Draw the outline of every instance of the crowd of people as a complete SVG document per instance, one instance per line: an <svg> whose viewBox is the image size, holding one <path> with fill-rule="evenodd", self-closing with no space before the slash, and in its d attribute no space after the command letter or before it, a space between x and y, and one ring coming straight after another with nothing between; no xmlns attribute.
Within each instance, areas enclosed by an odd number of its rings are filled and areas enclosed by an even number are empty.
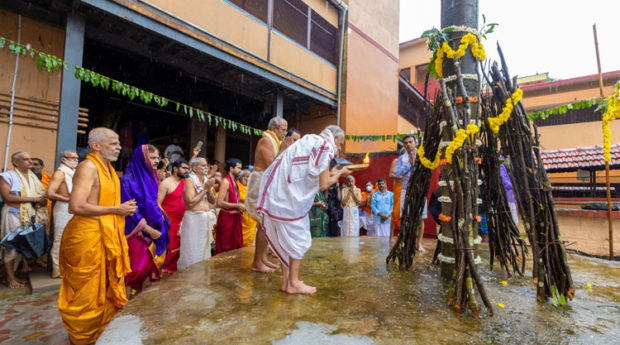
<svg viewBox="0 0 620 345"><path fill-rule="evenodd" d="M286 120L276 117L271 120L256 146L253 166L246 166L237 158L227 158L221 172L219 162L200 157L201 145L196 146L188 160L176 137L163 152L147 142L148 133L143 123L137 132L124 127L119 135L106 127L90 130L88 141L91 151L81 163L77 152L69 150L62 152L59 166L50 177L42 171L44 161L32 157L26 152L17 152L10 156L14 169L0 174L0 194L5 203L2 212L1 237L35 223L48 223L53 230L53 243L51 251L52 277L62 278L58 306L71 341L76 344L94 342L117 310L133 295L140 292L147 281L152 282L216 255L245 246L256 246L251 270L264 273L272 273L279 267L268 259L269 250L279 259L282 276L281 290L288 293L312 294L317 290L299 280L299 267L304 254L310 247L312 237L335 236L393 236L401 214L405 188L389 192L385 178L366 182L362 191L346 166L339 166L334 159L344 142L344 132L338 126L328 126L319 134L301 135L299 131L288 128ZM393 162L389 177L398 185L406 186L415 156L415 139L409 136L403 139L405 152ZM22 288L25 283L13 273L21 258L20 251L6 247L3 252L8 287ZM120 158L127 162L125 170L116 172L114 164ZM124 144L133 146L137 134L141 142L129 152ZM28 260L22 260L24 269L28 269ZM45 265L37 258L34 263Z"/></svg>

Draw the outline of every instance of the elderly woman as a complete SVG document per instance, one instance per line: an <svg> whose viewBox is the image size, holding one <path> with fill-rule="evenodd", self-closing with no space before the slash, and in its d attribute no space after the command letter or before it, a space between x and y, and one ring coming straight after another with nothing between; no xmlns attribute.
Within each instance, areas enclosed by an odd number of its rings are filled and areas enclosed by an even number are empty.
<svg viewBox="0 0 620 345"><path fill-rule="evenodd" d="M345 186L343 189L342 194L341 204L343 208L343 215L342 226L340 230L340 236L359 236L360 221L359 216L359 208L362 198L360 189L355 186L355 180L353 176L349 175L346 179Z"/></svg>

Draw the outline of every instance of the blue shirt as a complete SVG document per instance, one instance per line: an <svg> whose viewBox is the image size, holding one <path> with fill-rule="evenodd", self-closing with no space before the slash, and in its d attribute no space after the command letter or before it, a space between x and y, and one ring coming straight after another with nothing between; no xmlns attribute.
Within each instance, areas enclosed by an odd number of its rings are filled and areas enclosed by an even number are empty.
<svg viewBox="0 0 620 345"><path fill-rule="evenodd" d="M395 169L394 174L401 179L404 192L406 190L408 182L412 169L412 163L409 158L409 153L406 153L398 157Z"/></svg>
<svg viewBox="0 0 620 345"><path fill-rule="evenodd" d="M374 193L372 198L371 205L372 212L375 216L375 223L381 223L383 224L390 223L391 219L391 214L393 207L394 200L393 199L393 192L385 190L387 191L384 194L379 191ZM387 214L389 217L383 222L381 222L381 218L377 215L380 213L383 214Z"/></svg>

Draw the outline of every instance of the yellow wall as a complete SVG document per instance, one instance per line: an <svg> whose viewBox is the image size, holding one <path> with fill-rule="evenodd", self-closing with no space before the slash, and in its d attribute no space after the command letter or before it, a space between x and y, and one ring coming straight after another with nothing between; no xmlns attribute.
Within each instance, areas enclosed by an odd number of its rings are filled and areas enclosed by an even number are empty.
<svg viewBox="0 0 620 345"><path fill-rule="evenodd" d="M337 28L339 27L339 15L338 11L334 6L330 5L328 1L324 0L301 0L305 3L310 7L329 23Z"/></svg>
<svg viewBox="0 0 620 345"><path fill-rule="evenodd" d="M412 132L413 131L417 131L420 129L409 122L409 121L402 117L402 116L398 115L397 120L397 132L400 134L408 134Z"/></svg>
<svg viewBox="0 0 620 345"><path fill-rule="evenodd" d="M201 29L252 56L247 56L231 50L227 47L209 40L203 33L191 27L185 27L183 32L202 40L234 55L277 74L283 73L267 63L268 55L268 30L266 24L259 21L253 17L242 12L230 4L222 0L183 0L183 6L179 6L179 0L150 0L144 1ZM300 78L333 94L337 91L336 87L337 71L335 67L276 32L272 32L272 49L271 56L273 64L294 76ZM157 11L137 0L116 0L117 2L141 13L148 15L169 26L174 27L178 24L168 18L163 18ZM338 27L338 12L331 6L326 10L323 1L315 0L308 0L307 3L328 21ZM305 86L301 80L293 78L293 81Z"/></svg>
<svg viewBox="0 0 620 345"><path fill-rule="evenodd" d="M432 56L432 53L428 50L427 46L426 39L420 39L416 41L406 44L401 45L400 49L399 62L399 68L401 69L411 67L412 77L413 79L415 76L415 67L421 65L429 63Z"/></svg>
<svg viewBox="0 0 620 345"><path fill-rule="evenodd" d="M52 173L54 169L55 154L57 137L57 119L47 115L35 115L39 118L24 119L20 118L15 118L10 141L9 155L18 151L27 151L34 157L42 158L46 165L46 173ZM23 111L32 114L40 107L52 109L57 109L59 103L61 76L60 72L51 73L40 71L36 68L36 56L33 60L28 55L20 57L15 90L15 95L25 103L37 105L37 107L25 106ZM22 16L22 24L21 43L30 44L33 49L63 57L65 30L27 17ZM0 170L4 165L5 147L8 130L8 105L13 78L16 56L8 51L8 41L6 46L0 51L0 102L4 111L0 110ZM0 9L0 31L2 36L17 42L17 14ZM66 72L73 79L73 70ZM49 128L36 128L42 125ZM42 122L41 117L47 120ZM11 167L10 161L7 166Z"/></svg>
<svg viewBox="0 0 620 345"><path fill-rule="evenodd" d="M528 98L527 93L522 100L524 105L528 111L533 108L540 110L554 107L554 106L572 103L577 101L600 97L600 92L598 87L594 88L572 91L568 92L556 93ZM604 86L604 95L609 96L613 91L613 86Z"/></svg>
<svg viewBox="0 0 620 345"><path fill-rule="evenodd" d="M349 22L354 25L377 42L394 56L398 57L399 53L399 14L400 10L399 6L400 0L358 0L354 1L349 1Z"/></svg>
<svg viewBox="0 0 620 345"><path fill-rule="evenodd" d="M271 62L275 65L291 72L305 79L313 82L327 90L335 92L337 83L337 69L316 56L309 53L298 45L284 36L277 32L272 31L272 43Z"/></svg>
<svg viewBox="0 0 620 345"><path fill-rule="evenodd" d="M263 59L267 59L267 49L268 31L266 25L255 20L249 16L226 3L220 0L184 0L181 7L178 0L148 0L145 1L186 21L208 32L213 35Z"/></svg>
<svg viewBox="0 0 620 345"><path fill-rule="evenodd" d="M538 131L540 135L541 150L550 150L574 148L578 146L582 147L586 147L598 145L602 145L602 126L600 121L594 122L586 122L571 124L538 127ZM615 121L610 124L611 136L611 144L620 143L620 121Z"/></svg>

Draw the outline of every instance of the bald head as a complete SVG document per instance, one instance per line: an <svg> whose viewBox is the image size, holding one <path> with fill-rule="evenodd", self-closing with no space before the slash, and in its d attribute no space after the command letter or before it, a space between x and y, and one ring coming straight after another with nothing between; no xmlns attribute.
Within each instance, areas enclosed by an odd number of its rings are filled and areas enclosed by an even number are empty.
<svg viewBox="0 0 620 345"><path fill-rule="evenodd" d="M88 144L92 147L93 142L94 143L98 143L102 144L109 138L117 135L115 132L108 128L102 127L92 129L89 133L88 138Z"/></svg>
<svg viewBox="0 0 620 345"><path fill-rule="evenodd" d="M88 142L93 152L102 158L111 162L116 161L121 150L121 147L118 135L113 131L107 128L101 127L90 130L88 137Z"/></svg>

